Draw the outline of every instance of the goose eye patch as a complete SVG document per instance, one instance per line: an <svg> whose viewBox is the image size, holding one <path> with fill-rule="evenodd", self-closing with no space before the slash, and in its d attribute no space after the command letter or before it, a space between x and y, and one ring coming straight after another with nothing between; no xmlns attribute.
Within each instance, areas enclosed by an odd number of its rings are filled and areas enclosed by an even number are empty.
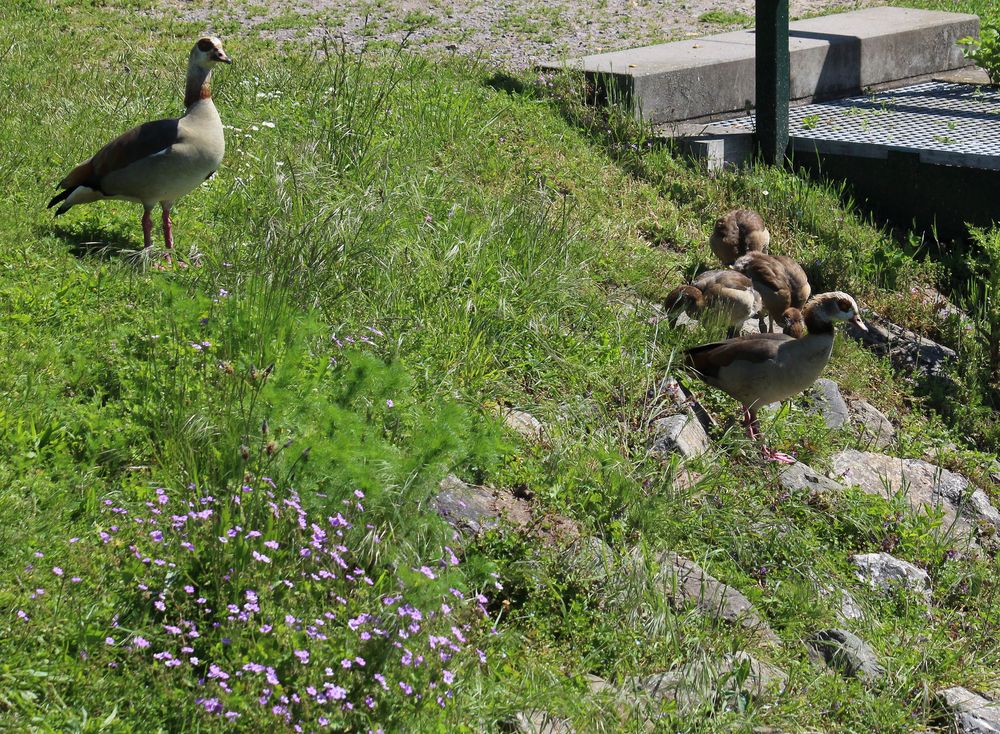
<svg viewBox="0 0 1000 734"><path fill-rule="evenodd" d="M199 40L197 45L200 51L207 52L213 49L214 45L210 38L203 38Z"/></svg>

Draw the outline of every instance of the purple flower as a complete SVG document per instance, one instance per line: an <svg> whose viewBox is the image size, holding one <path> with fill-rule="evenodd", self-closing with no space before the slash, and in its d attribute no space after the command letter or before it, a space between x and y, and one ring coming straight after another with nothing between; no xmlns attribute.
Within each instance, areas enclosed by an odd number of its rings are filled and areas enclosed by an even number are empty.
<svg viewBox="0 0 1000 734"><path fill-rule="evenodd" d="M18 610L17 613L17 617L21 619L26 622L30 620L30 618L24 610Z"/></svg>
<svg viewBox="0 0 1000 734"><path fill-rule="evenodd" d="M109 646L115 645L115 641L113 637L109 636L105 638L105 644Z"/></svg>
<svg viewBox="0 0 1000 734"><path fill-rule="evenodd" d="M264 541L263 545L270 549L275 550L279 548L279 542L272 540L267 540L269 541Z"/></svg>
<svg viewBox="0 0 1000 734"><path fill-rule="evenodd" d="M54 566L52 569L53 574L59 577L63 576L63 570L62 568L58 566Z"/></svg>
<svg viewBox="0 0 1000 734"><path fill-rule="evenodd" d="M305 650L295 650L294 654L300 661L304 665L309 663L309 659L310 655L309 651Z"/></svg>
<svg viewBox="0 0 1000 734"><path fill-rule="evenodd" d="M136 636L133 641L133 647L140 649L144 649L149 647L150 643L146 639L141 636Z"/></svg>
<svg viewBox="0 0 1000 734"><path fill-rule="evenodd" d="M443 670L442 675L445 684L450 685L454 682L455 675L451 671L447 670Z"/></svg>

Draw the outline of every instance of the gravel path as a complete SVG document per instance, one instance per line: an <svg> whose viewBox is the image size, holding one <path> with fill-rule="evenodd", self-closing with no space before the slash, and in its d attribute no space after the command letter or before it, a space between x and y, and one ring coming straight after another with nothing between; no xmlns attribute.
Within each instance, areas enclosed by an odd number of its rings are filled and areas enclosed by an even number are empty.
<svg viewBox="0 0 1000 734"><path fill-rule="evenodd" d="M237 21L247 31L283 40L340 34L352 48L379 43L396 44L408 35L411 46L481 57L521 69L539 62L723 32L753 24L754 0L553 0L498 0L484 3L477 0L391 0L384 2L348 2L344 0L284 0L266 5L243 0L222 4L200 0L160 0L159 5L164 14L204 23L206 28L223 27L223 21ZM883 4L877 0L791 0L792 18Z"/></svg>

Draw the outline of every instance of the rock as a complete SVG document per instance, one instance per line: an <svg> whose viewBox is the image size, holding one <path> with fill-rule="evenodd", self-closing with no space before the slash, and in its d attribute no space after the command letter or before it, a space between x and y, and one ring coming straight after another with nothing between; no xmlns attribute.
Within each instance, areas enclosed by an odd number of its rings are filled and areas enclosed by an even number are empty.
<svg viewBox="0 0 1000 734"><path fill-rule="evenodd" d="M699 326L699 322L689 316L681 310L677 315L674 322L675 328L682 328L688 330L694 330Z"/></svg>
<svg viewBox="0 0 1000 734"><path fill-rule="evenodd" d="M850 593L844 589L839 589L831 585L828 585L819 587L819 594L826 598L833 597L834 605L836 608L836 616L841 623L860 620L864 618L864 612L858 603Z"/></svg>
<svg viewBox="0 0 1000 734"><path fill-rule="evenodd" d="M530 501L514 495L511 491L471 485L450 474L440 483L438 493L430 500L437 513L463 536L474 536L503 522L551 547L570 548L584 536L580 524L571 518L555 513L536 514Z"/></svg>
<svg viewBox="0 0 1000 734"><path fill-rule="evenodd" d="M524 411L513 409L502 409L501 415L506 425L512 430L520 435L527 440L536 443L542 440L544 433L544 427L542 423L532 415Z"/></svg>
<svg viewBox="0 0 1000 734"><path fill-rule="evenodd" d="M700 422L691 411L656 420L653 424L653 442L651 448L652 453L664 457L676 452L689 459L698 457L706 452L710 446L708 436Z"/></svg>
<svg viewBox="0 0 1000 734"><path fill-rule="evenodd" d="M807 493L811 496L832 493L840 493L845 489L843 485L816 472L809 466L800 462L784 465L779 474L779 482L783 489L792 494L801 493Z"/></svg>
<svg viewBox="0 0 1000 734"><path fill-rule="evenodd" d="M956 728L960 734L1000 734L1000 702L991 701L962 687L952 687L938 692L938 696L953 715Z"/></svg>
<svg viewBox="0 0 1000 734"><path fill-rule="evenodd" d="M672 701L676 703L678 712L683 714L707 707L713 708L729 699L735 704L737 696L741 693L749 694L756 701L783 690L787 683L787 676L783 671L744 652L740 652L714 661L705 660L688 663L678 669L629 679L625 687L659 701Z"/></svg>
<svg viewBox="0 0 1000 734"><path fill-rule="evenodd" d="M476 535L488 528L499 525L500 516L497 510L493 493L482 487L467 484L453 475L449 475L439 484L439 491L432 501L437 513L454 528L464 535Z"/></svg>
<svg viewBox="0 0 1000 734"><path fill-rule="evenodd" d="M883 450L892 445L895 439L896 432L894 426L884 414L865 400L858 399L850 401L849 405L861 444L877 449Z"/></svg>
<svg viewBox="0 0 1000 734"><path fill-rule="evenodd" d="M887 553L856 554L852 559L858 570L858 578L878 589L890 591L899 585L922 595L929 604L931 596L930 581L929 575L921 569L908 562L894 557Z"/></svg>
<svg viewBox="0 0 1000 734"><path fill-rule="evenodd" d="M955 351L877 316L863 319L868 329L867 333L848 321L844 332L881 356L888 355L895 368L902 371L911 371L919 369L930 375L940 375L945 366L956 359Z"/></svg>
<svg viewBox="0 0 1000 734"><path fill-rule="evenodd" d="M573 734L575 730L564 720L556 718L544 711L532 711L528 712L518 712L515 717L512 731L518 734Z"/></svg>
<svg viewBox="0 0 1000 734"><path fill-rule="evenodd" d="M759 320L755 317L751 317L742 324L739 331L739 335L743 336L760 333Z"/></svg>
<svg viewBox="0 0 1000 734"><path fill-rule="evenodd" d="M850 424L850 416L847 404L841 394L839 387L836 382L825 378L819 378L815 382L808 392L813 404L810 412L820 412L828 429L836 429Z"/></svg>
<svg viewBox="0 0 1000 734"><path fill-rule="evenodd" d="M615 556L614 551L601 539L595 536L582 536L570 545L569 550L570 557L569 566L581 579L588 581L597 581L606 578L613 569Z"/></svg>
<svg viewBox="0 0 1000 734"><path fill-rule="evenodd" d="M675 553L667 551L660 554L656 559L659 567L653 578L654 583L667 595L674 606L692 603L704 614L754 631L767 641L776 643L780 640L749 600L735 588L719 581L706 572L697 564ZM637 548L632 556L641 564L641 552Z"/></svg>
<svg viewBox="0 0 1000 734"><path fill-rule="evenodd" d="M911 508L917 511L938 507L944 514L942 530L947 532L953 526L965 535L971 535L975 530L975 524L982 521L1000 530L1000 514L983 491L973 486L961 475L918 459L900 459L879 454L848 449L833 456L831 462L835 474L856 485L867 493L885 496L887 486L890 493L904 492Z"/></svg>
<svg viewBox="0 0 1000 734"><path fill-rule="evenodd" d="M847 677L857 677L866 682L873 682L882 676L884 671L871 647L861 639L849 631L841 629L826 629L818 632L810 638L808 644L825 662L830 668L838 671Z"/></svg>

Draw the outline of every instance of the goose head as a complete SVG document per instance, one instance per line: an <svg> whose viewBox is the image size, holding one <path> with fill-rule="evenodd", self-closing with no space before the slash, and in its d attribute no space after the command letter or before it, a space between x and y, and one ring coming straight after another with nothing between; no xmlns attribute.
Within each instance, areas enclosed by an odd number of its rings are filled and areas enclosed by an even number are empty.
<svg viewBox="0 0 1000 734"><path fill-rule="evenodd" d="M190 63L203 69L209 70L215 65L219 63L224 63L228 64L232 62L223 49L221 40L213 36L204 36L199 39L193 48L190 55Z"/></svg>
<svg viewBox="0 0 1000 734"><path fill-rule="evenodd" d="M832 291L815 296L805 307L804 314L807 325L812 321L828 324L832 324L837 321L850 322L864 331L869 331L861 317L859 308L853 297L846 293L839 291Z"/></svg>

